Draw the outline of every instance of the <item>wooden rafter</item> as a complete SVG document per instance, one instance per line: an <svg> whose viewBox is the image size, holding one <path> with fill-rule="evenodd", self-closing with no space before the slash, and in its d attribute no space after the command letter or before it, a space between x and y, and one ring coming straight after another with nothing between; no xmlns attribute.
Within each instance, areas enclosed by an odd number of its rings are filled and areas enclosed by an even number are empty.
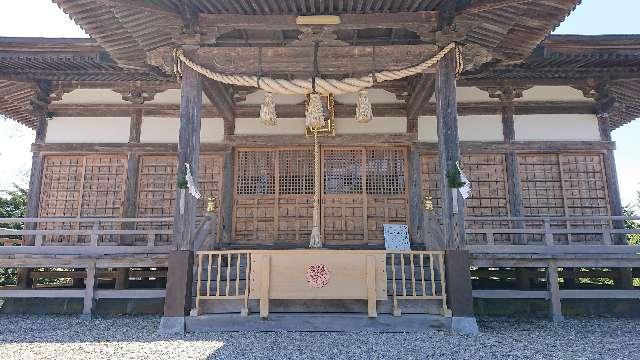
<svg viewBox="0 0 640 360"><path fill-rule="evenodd" d="M227 87L223 84L214 80L208 79L203 79L203 91L212 104L216 107L224 119L225 127L225 134L232 136L235 125L235 113L233 100Z"/></svg>
<svg viewBox="0 0 640 360"><path fill-rule="evenodd" d="M458 14L472 14L481 12L485 11L494 10L509 6L532 2L532 0L480 0L467 7L459 11Z"/></svg>
<svg viewBox="0 0 640 360"><path fill-rule="evenodd" d="M435 76L432 74L420 74L417 78L409 99L407 103L407 118L412 119L416 119L427 107L432 96L433 96L435 89Z"/></svg>
<svg viewBox="0 0 640 360"><path fill-rule="evenodd" d="M97 0L97 1L110 6L119 6L134 9L153 12L154 13L164 15L179 16L179 13L170 8L153 4L145 0Z"/></svg>

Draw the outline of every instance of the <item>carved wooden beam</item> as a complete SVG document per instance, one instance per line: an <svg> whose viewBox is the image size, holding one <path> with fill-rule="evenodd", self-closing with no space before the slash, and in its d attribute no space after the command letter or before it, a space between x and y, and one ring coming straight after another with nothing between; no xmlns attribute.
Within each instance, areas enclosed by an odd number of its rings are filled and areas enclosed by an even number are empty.
<svg viewBox="0 0 640 360"><path fill-rule="evenodd" d="M426 11L422 12L408 12L377 14L346 14L340 15L340 23L332 25L320 25L330 31L343 30L353 30L371 28L404 28L415 32L425 41L432 42L438 19L438 11ZM237 29L250 30L298 30L311 27L307 25L301 25L297 23L298 16L292 15L251 15L229 14L199 14L199 29L209 43L215 43L216 39L223 34Z"/></svg>
<svg viewBox="0 0 640 360"><path fill-rule="evenodd" d="M277 74L309 77L313 72L313 47L208 47L198 49L197 54L199 64L215 72L238 75ZM319 64L319 70L322 75L338 75L353 74L366 75L381 69L390 70L397 70L416 65L432 57L438 51L435 45L423 44L419 45L361 46L344 46L320 47L318 56ZM149 63L160 68L167 73L171 73L173 69L173 58L172 51L168 46L151 51L148 56Z"/></svg>
<svg viewBox="0 0 640 360"><path fill-rule="evenodd" d="M234 133L235 123L235 116L234 104L229 89L222 83L209 79L203 78L203 91L212 104L218 109L224 120L225 135L231 135Z"/></svg>

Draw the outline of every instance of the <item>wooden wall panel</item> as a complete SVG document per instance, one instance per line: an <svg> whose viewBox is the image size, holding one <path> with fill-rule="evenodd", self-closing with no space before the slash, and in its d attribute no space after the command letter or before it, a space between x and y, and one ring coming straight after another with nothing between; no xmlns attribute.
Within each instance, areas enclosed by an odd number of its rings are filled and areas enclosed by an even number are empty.
<svg viewBox="0 0 640 360"><path fill-rule="evenodd" d="M561 154L559 158L565 207L565 215L570 216L606 216L611 215L606 178L604 170L602 154ZM602 220L584 220L582 221L573 221L566 225L571 227L590 228L596 229L611 226L610 222ZM598 243L602 242L601 236L589 234L579 235L574 233L566 239L572 243L578 243L593 242Z"/></svg>
<svg viewBox="0 0 640 360"><path fill-rule="evenodd" d="M175 155L143 155L140 161L138 196L138 217L170 217L174 215L176 203L176 181L177 159ZM199 214L203 214L209 197L215 197L219 200L221 195L223 159L221 155L208 155L200 155L198 186L203 197L198 201Z"/></svg>
<svg viewBox="0 0 640 360"><path fill-rule="evenodd" d="M87 156L85 160L81 212L81 217L122 217L124 201L124 187L126 178L127 164L127 157L123 155L101 155L97 156Z"/></svg>
<svg viewBox="0 0 640 360"><path fill-rule="evenodd" d="M518 158L522 189L524 213L525 216L561 216L565 215L565 209L559 160L557 154L520 154Z"/></svg>
<svg viewBox="0 0 640 360"><path fill-rule="evenodd" d="M41 195L40 212L39 217L122 217L124 201L124 186L127 168L127 159L125 155L111 155L94 154L90 155L49 155L45 157ZM92 224L81 224L71 221L67 223L48 223L40 224L40 229L82 229L91 228ZM45 242L68 243L83 243L89 240L87 236L57 236L45 238ZM100 224L100 228L117 228L120 224L112 224L106 221ZM98 240L102 242L117 242L114 236Z"/></svg>
<svg viewBox="0 0 640 360"><path fill-rule="evenodd" d="M84 156L46 156L44 162L43 179L42 184L40 210L40 217L74 217L79 216L80 205L84 168Z"/></svg>
<svg viewBox="0 0 640 360"><path fill-rule="evenodd" d="M172 155L145 155L140 158L139 176L137 213L139 217L170 217L174 215L175 203L177 157Z"/></svg>
<svg viewBox="0 0 640 360"><path fill-rule="evenodd" d="M508 195L506 177L505 154L473 154L462 156L461 166L472 185L472 196L465 201L465 216L485 216L489 217L502 216L509 216ZM423 155L421 159L422 177L421 175L423 193L432 197L435 214L440 215L441 211L440 169L437 155ZM476 221L466 221L466 226L474 228L508 226L508 223L498 222ZM484 235L466 236L468 244L480 244L485 243ZM496 235L496 242L508 241L508 237L500 238Z"/></svg>
<svg viewBox="0 0 640 360"><path fill-rule="evenodd" d="M137 217L170 217L174 216L176 204L177 160L176 155L142 155L140 161L138 183ZM202 197L197 203L199 216L205 213L208 197L215 197L219 200L221 195L223 159L222 155L204 154L200 156L198 184ZM139 229L155 228L172 229L171 224L163 223L138 224ZM167 243L171 241L171 236L160 236L156 238L156 243ZM137 242L144 242L146 239L140 238Z"/></svg>

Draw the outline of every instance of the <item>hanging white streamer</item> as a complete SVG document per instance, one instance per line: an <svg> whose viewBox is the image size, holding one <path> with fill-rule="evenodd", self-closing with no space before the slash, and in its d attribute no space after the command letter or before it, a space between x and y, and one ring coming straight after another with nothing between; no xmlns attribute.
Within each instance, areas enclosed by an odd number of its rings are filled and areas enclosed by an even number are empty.
<svg viewBox="0 0 640 360"><path fill-rule="evenodd" d="M463 199L466 199L472 196L472 189L470 181L468 179L464 173L460 168L459 164L457 164L458 170L460 171L460 175L461 181L465 183L465 185L460 188L459 189Z"/></svg>
<svg viewBox="0 0 640 360"><path fill-rule="evenodd" d="M190 193L194 198L199 199L201 198L201 194L197 188L194 180L191 173L190 167L188 163L185 163L186 169L186 175L187 185Z"/></svg>

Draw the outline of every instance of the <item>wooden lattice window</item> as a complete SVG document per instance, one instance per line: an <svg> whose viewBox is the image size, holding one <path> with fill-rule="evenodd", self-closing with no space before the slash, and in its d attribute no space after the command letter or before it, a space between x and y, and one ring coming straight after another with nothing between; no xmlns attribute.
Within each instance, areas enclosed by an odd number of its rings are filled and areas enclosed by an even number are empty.
<svg viewBox="0 0 640 360"><path fill-rule="evenodd" d="M363 184L362 172L363 162L362 150L350 149L327 149L323 151L323 163L324 169L323 174L324 194L362 194Z"/></svg>
<svg viewBox="0 0 640 360"><path fill-rule="evenodd" d="M241 195L275 195L275 153L267 151L238 151L236 165L236 194Z"/></svg>
<svg viewBox="0 0 640 360"><path fill-rule="evenodd" d="M366 152L366 182L367 194L372 195L404 195L406 182L405 173L405 152L401 149L384 149L368 149Z"/></svg>
<svg viewBox="0 0 640 360"><path fill-rule="evenodd" d="M326 245L384 245L383 225L393 223L408 224L408 216L406 190L407 184L406 149L389 147L369 147L365 148L329 148L323 150L323 210L323 233Z"/></svg>
<svg viewBox="0 0 640 360"><path fill-rule="evenodd" d="M280 150L278 153L278 192L282 195L304 195L302 194L312 195L314 191L314 155L312 149L290 149L288 150Z"/></svg>

